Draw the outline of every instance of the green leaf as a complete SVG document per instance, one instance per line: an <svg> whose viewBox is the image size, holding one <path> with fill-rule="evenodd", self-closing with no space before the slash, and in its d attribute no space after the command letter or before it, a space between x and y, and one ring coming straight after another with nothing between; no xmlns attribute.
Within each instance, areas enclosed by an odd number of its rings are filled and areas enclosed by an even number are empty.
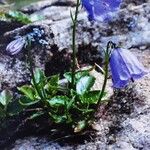
<svg viewBox="0 0 150 150"><path fill-rule="evenodd" d="M56 124L57 122L57 124L66 122L67 118L67 116L65 115L60 115L50 114L50 115L54 121Z"/></svg>
<svg viewBox="0 0 150 150"><path fill-rule="evenodd" d="M58 89L59 75L53 75L55 76L51 76L49 81L47 81L49 82L45 85L44 90L45 88L50 95L55 95L57 93Z"/></svg>
<svg viewBox="0 0 150 150"><path fill-rule="evenodd" d="M8 104L7 111L7 113L11 116L16 115L23 111L23 110L27 108L27 106L25 106L21 105L18 99L16 100L15 100Z"/></svg>
<svg viewBox="0 0 150 150"><path fill-rule="evenodd" d="M12 20L15 20L24 24L32 23L31 19L29 18L31 17L19 11L9 11L6 15L5 13L6 18L8 18Z"/></svg>
<svg viewBox="0 0 150 150"><path fill-rule="evenodd" d="M54 97L48 101L51 107L58 107L67 105L70 100L67 96L56 96Z"/></svg>
<svg viewBox="0 0 150 150"><path fill-rule="evenodd" d="M98 101L99 96L100 92L101 91L96 90L98 91L90 91L81 96L80 97L80 98L82 102L83 103L96 104Z"/></svg>
<svg viewBox="0 0 150 150"><path fill-rule="evenodd" d="M44 82L46 77L45 76L43 71L38 68L37 67L34 74L35 80L35 81L37 84L42 83Z"/></svg>
<svg viewBox="0 0 150 150"><path fill-rule="evenodd" d="M95 82L95 78L92 76L85 76L81 78L80 78L77 83L76 86L76 90L77 94L82 95L89 91L94 84Z"/></svg>
<svg viewBox="0 0 150 150"><path fill-rule="evenodd" d="M3 106L7 106L10 101L11 103L12 96L10 92L11 91L5 90L3 90L0 95L0 102Z"/></svg>
<svg viewBox="0 0 150 150"><path fill-rule="evenodd" d="M20 104L24 106L30 106L35 104L39 102L41 100L34 100L34 101L26 97L21 97L19 100Z"/></svg>
<svg viewBox="0 0 150 150"><path fill-rule="evenodd" d="M58 86L59 79L59 75L53 75L55 76L51 76L49 81L47 82L52 86Z"/></svg>
<svg viewBox="0 0 150 150"><path fill-rule="evenodd" d="M84 71L80 71L76 72L75 76L76 80L78 80L82 77L87 76L89 76L89 70L82 70Z"/></svg>
<svg viewBox="0 0 150 150"><path fill-rule="evenodd" d="M72 97L72 99L68 102L67 106L67 110L70 110L72 108L75 101L76 96Z"/></svg>
<svg viewBox="0 0 150 150"><path fill-rule="evenodd" d="M78 80L82 77L89 75L89 70L84 70L80 71L77 71L75 74L75 82L77 82L77 80ZM66 78L70 83L72 79L72 73L70 72L66 72L64 75L65 79Z"/></svg>
<svg viewBox="0 0 150 150"><path fill-rule="evenodd" d="M72 78L71 72L66 72L64 75L65 79L66 78L70 83L72 79L71 76Z"/></svg>
<svg viewBox="0 0 150 150"><path fill-rule="evenodd" d="M27 97L32 100L36 99L35 98L35 92L34 88L30 87L32 86L25 85L17 89L20 91Z"/></svg>

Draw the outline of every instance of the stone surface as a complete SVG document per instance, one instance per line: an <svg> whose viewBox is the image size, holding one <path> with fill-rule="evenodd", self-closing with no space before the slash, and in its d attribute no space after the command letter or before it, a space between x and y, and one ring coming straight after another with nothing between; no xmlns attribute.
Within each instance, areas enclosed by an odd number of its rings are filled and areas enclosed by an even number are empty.
<svg viewBox="0 0 150 150"><path fill-rule="evenodd" d="M150 115L150 76L148 75L137 82L135 87L122 92L112 96L111 100L113 101L112 106L108 110L107 114L96 123L95 128L98 129L96 138L92 139L81 144L77 144L71 145L66 143L63 145L58 142L54 142L50 141L44 137L29 137L18 140L9 148L15 150L27 150L25 149L34 150L42 149L59 150L106 150L150 150L150 123L149 119ZM70 67L71 37L71 21L69 14L70 8L73 12L75 1L64 0L60 1L54 0L48 1L34 3L21 9L23 11L32 15L36 14L40 15L44 15L45 19L41 21L15 29L18 26L13 26L12 31L6 29L4 30L0 30L1 35L0 44L0 78L1 82L0 89L8 88L10 89L22 84L30 80L30 76L28 71L26 68L25 55L25 51L23 51L18 55L13 57L6 54L5 49L8 43L13 40L16 35L25 35L34 27L42 28L45 32L45 38L49 44L43 48L35 46L31 50L35 63L34 65L41 68L47 72L47 75L60 72L67 68L68 71ZM82 64L92 64L96 60L100 60L101 63L100 55L101 51L106 45L107 41L111 40L123 47L128 48L135 53L148 69L150 66L150 53L149 49L150 45L150 0L124 0L120 11L116 14L112 14L113 18L111 22L107 23L92 23L88 21L86 12L82 9L79 18L79 22L77 34L77 42L79 61ZM3 22L0 21L0 29L3 29ZM99 85L101 82L101 78L99 78Z"/></svg>
<svg viewBox="0 0 150 150"><path fill-rule="evenodd" d="M42 15L46 18L44 20L13 30L7 33L6 30L1 30L3 35L0 41L0 47L2 55L1 60L2 67L0 72L1 76L1 84L9 85L7 87L13 88L18 85L25 82L29 81L29 74L27 70L25 70L25 57L22 55L21 59L19 56L10 57L5 53L5 49L9 41L13 40L18 34L22 36L28 33L31 28L36 27L44 28L45 34L45 38L49 43L46 48L36 47L32 48L33 56L36 60L35 61L36 66L41 68L44 70L50 70L48 74L53 74L51 67L47 68L48 64L53 64L52 60L52 56L56 57L55 53L58 55L60 51L71 51L71 27L70 10L74 11L74 1L60 1L55 0L51 1L38 2L26 7L26 13L29 9L31 15L37 14ZM77 45L82 53L87 50L91 49L91 57L101 60L100 59L101 56L99 54L103 47L104 49L108 41L111 40L120 46L127 48L146 46L150 45L149 39L150 33L149 17L150 12L149 1L144 1L148 3L142 3L138 2L133 5L131 3L130 7L125 7L117 13L113 14L113 19L108 23L91 23L88 21L86 12L82 8L79 18L79 22L77 34ZM68 71L70 61L68 60L61 61L66 64ZM14 77L10 76L7 80L6 76L11 73ZM16 63L19 64L18 70L14 62L18 62ZM5 68L9 68L9 72L7 72ZM123 3L127 4L128 0ZM0 24L0 28L4 25ZM54 73L58 73L57 69ZM14 78L17 80L9 80ZM32 7L32 13L30 10ZM5 67L3 66L5 61ZM12 64L11 68L9 64ZM2 77L5 76L5 79ZM7 60L9 63L8 65ZM1 70L4 69L5 71Z"/></svg>

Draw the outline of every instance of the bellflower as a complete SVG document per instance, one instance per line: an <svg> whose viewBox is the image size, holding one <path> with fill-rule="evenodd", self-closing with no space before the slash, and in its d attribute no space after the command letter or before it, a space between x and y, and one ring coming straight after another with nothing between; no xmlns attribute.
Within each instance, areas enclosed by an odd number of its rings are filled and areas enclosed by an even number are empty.
<svg viewBox="0 0 150 150"><path fill-rule="evenodd" d="M24 37L20 37L16 39L9 43L7 47L6 46L6 51L12 55L14 55L20 52L23 48L26 42L25 38Z"/></svg>
<svg viewBox="0 0 150 150"><path fill-rule="evenodd" d="M82 4L85 9L87 10L89 17L90 20L94 20L103 21L108 20L110 17L110 13L117 10L118 9L120 5L122 0L82 0Z"/></svg>
<svg viewBox="0 0 150 150"><path fill-rule="evenodd" d="M144 67L133 54L129 51L125 49L119 48L117 48L113 50L111 55L110 58L110 68L112 73L113 85L116 88L121 88L125 87L128 83L128 82L133 81L140 78L149 72L144 68Z"/></svg>
<svg viewBox="0 0 150 150"><path fill-rule="evenodd" d="M16 39L9 43L7 47L6 46L6 51L12 55L14 55L20 52L23 48L23 47L27 46L29 41L32 43L30 44L36 44L47 45L48 43L44 38L44 30L41 30L37 28L33 28L32 31L33 32L28 33L25 35L21 37L20 35L19 38Z"/></svg>

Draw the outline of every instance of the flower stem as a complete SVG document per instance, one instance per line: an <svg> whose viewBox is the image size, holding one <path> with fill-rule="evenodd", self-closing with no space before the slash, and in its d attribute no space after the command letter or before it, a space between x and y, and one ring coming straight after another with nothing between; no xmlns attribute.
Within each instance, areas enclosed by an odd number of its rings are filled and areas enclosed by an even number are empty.
<svg viewBox="0 0 150 150"><path fill-rule="evenodd" d="M43 96L40 91L36 83L36 82L33 69L33 64L30 51L29 48L31 44L30 45L30 41L28 41L29 46L28 44L27 49L28 54L27 54L29 65L29 70L31 74L31 77L33 81L33 84L38 94L38 95L41 99L42 101L43 97Z"/></svg>
<svg viewBox="0 0 150 150"><path fill-rule="evenodd" d="M98 109L102 99L103 98L106 86L108 77L108 67L109 63L110 51L109 50L112 44L112 42L108 42L107 47L105 54L105 64L104 68L105 72L104 76L104 80L102 88L100 92L98 101L97 105L97 109Z"/></svg>
<svg viewBox="0 0 150 150"><path fill-rule="evenodd" d="M71 84L71 88L74 88L75 76L76 62L77 58L76 60L76 35L77 21L79 11L80 1L81 0L77 0L76 8L75 12L75 16L72 15L72 13L71 13L71 17L73 25L72 30L72 48L73 52L72 61L72 75Z"/></svg>

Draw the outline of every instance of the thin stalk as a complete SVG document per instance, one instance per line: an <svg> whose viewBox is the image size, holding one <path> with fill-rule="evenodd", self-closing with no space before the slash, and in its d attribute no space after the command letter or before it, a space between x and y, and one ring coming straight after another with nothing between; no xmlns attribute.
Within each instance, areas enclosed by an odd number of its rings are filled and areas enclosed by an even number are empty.
<svg viewBox="0 0 150 150"><path fill-rule="evenodd" d="M75 12L75 16L73 17L71 13L71 16L73 25L72 30L72 47L73 53L72 60L73 58L72 65L72 76L71 83L71 87L74 88L75 76L76 62L76 35L77 21L79 11L80 1L81 0L77 0L76 8Z"/></svg>
<svg viewBox="0 0 150 150"><path fill-rule="evenodd" d="M36 83L36 82L33 69L33 64L30 52L30 51L27 47L28 51L27 49L28 53L28 57L27 55L29 64L29 70L31 74L31 77L33 81L33 84L38 94L42 101L43 97L43 96L40 91ZM29 43L29 45L30 45L30 44Z"/></svg>
<svg viewBox="0 0 150 150"><path fill-rule="evenodd" d="M112 43L113 42L108 42L107 47L105 54L105 62L104 71L105 69L104 80L103 85L101 90L100 93L97 105L97 110L99 106L103 97L105 90L107 82L108 76L108 70L109 60L110 54L109 50Z"/></svg>

